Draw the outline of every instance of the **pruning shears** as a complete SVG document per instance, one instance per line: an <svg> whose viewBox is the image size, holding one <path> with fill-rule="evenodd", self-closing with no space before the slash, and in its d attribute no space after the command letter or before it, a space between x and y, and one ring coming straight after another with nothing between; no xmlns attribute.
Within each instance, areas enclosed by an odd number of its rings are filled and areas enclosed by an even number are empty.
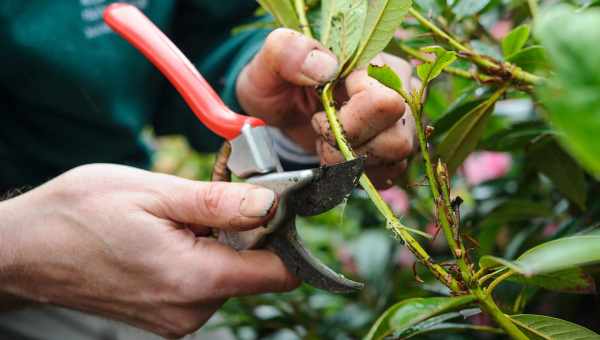
<svg viewBox="0 0 600 340"><path fill-rule="evenodd" d="M364 169L364 159L358 159L333 166L290 172L283 171L279 158L273 149L270 136L263 120L238 114L229 109L193 65L173 43L136 7L123 3L116 3L107 7L104 13L104 20L111 28L136 48L161 71L177 90L200 121L215 133L227 141L219 157L229 171L246 182L269 188L279 194L279 204L274 217L266 226L243 232L217 232L218 240L238 250L261 248L271 249L280 257L290 271L303 281L315 287L336 293L345 293L361 289L363 284L348 279L332 270L311 254L303 244L297 233L295 222L297 216L312 216L328 211L343 201L358 184L358 180ZM224 175L216 179L227 180L228 175Z"/></svg>

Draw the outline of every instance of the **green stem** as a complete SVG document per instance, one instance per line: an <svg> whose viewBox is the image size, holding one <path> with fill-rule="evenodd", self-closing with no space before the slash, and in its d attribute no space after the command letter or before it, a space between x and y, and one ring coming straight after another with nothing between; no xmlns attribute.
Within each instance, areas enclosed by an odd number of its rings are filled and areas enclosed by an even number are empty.
<svg viewBox="0 0 600 340"><path fill-rule="evenodd" d="M405 244L422 264L426 266L439 281L445 284L448 288L454 292L461 292L460 284L441 266L432 262L430 256L412 236L408 230L413 230L405 226L400 222L392 211L382 198L370 180L366 175L362 175L360 179L361 185L377 208L387 221L388 227L392 229L395 234L402 239ZM329 82L323 89L321 98L331 130L336 140L339 149L346 160L351 160L356 158L356 157L350 145L347 141L344 135L343 129L338 119L333 98L333 85Z"/></svg>
<svg viewBox="0 0 600 340"><path fill-rule="evenodd" d="M421 152L425 165L425 170L432 194L435 202L443 202L440 192L440 184L435 175L429 151L428 142L422 120L422 101L419 95L417 98L413 98L409 103L416 125L417 135ZM465 260L465 251L458 243L454 236L453 230L447 215L442 209L438 209L438 218L444 234L452 253L456 259L463 278L465 282L469 282L472 275L471 271Z"/></svg>
<svg viewBox="0 0 600 340"><path fill-rule="evenodd" d="M458 40L442 30L415 10L414 8L410 8L409 13L423 26L439 37L445 40L450 45L458 51L463 53L473 62L483 68L494 73L502 72L504 71L509 73L513 79L529 84L537 84L539 83L544 79L540 77L525 71L515 65L508 63L500 63L484 57L480 55L465 45L461 44Z"/></svg>
<svg viewBox="0 0 600 340"><path fill-rule="evenodd" d="M294 3L295 9L299 19L301 28L304 35L310 38L314 38L313 37L309 23L306 14L306 6L304 0L294 0Z"/></svg>
<svg viewBox="0 0 600 340"><path fill-rule="evenodd" d="M538 11L538 5L537 0L528 0L528 4L531 14L534 19L536 18Z"/></svg>
<svg viewBox="0 0 600 340"><path fill-rule="evenodd" d="M519 340L530 340L499 308L491 297L478 288L478 289L473 292L478 297L481 307L508 335L514 339Z"/></svg>
<svg viewBox="0 0 600 340"><path fill-rule="evenodd" d="M498 285L505 280L514 274L514 272L512 271L508 271L495 279L488 287L486 290L486 294L489 295L490 295L497 286Z"/></svg>

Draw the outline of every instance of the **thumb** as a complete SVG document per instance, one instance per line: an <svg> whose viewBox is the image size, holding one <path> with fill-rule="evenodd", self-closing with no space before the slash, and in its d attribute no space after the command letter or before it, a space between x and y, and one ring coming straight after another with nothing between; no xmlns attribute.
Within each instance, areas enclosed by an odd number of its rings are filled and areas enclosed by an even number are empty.
<svg viewBox="0 0 600 340"><path fill-rule="evenodd" d="M230 230L248 230L264 224L273 216L277 205L277 197L275 193L268 189L253 185L240 183L206 182L196 182L177 178L177 183L171 183L164 195L160 195L160 201L156 213L161 217L180 223L192 224L199 226L206 226Z"/></svg>
<svg viewBox="0 0 600 340"><path fill-rule="evenodd" d="M262 49L253 60L245 69L240 76L240 83L256 87L265 91L280 91L283 84L288 83L299 86L314 86L333 79L339 69L339 65L335 56L318 42L290 29L281 28L274 31L268 36Z"/></svg>

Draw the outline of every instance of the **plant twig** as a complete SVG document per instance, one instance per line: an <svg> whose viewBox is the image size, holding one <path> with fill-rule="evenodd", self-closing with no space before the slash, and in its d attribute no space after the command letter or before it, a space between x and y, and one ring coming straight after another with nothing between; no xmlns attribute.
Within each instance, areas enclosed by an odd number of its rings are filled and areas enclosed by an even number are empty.
<svg viewBox="0 0 600 340"><path fill-rule="evenodd" d="M459 42L456 38L445 32L423 16L413 8L409 8L409 13L423 26L439 37L445 40L447 43L458 51L461 52L468 58L480 67L493 73L508 73L512 79L532 85L539 83L544 79L540 77L525 71L513 64L507 63L500 63L480 55L465 45Z"/></svg>
<svg viewBox="0 0 600 340"><path fill-rule="evenodd" d="M513 271L509 271L494 279L496 280L492 281L486 290L486 294L489 295L490 295L497 286L499 284L511 276L515 274L514 273Z"/></svg>
<svg viewBox="0 0 600 340"><path fill-rule="evenodd" d="M312 31L311 33L311 28L306 15L306 5L304 0L294 0L294 4L300 23L302 31L304 35L310 38L313 38Z"/></svg>
<svg viewBox="0 0 600 340"><path fill-rule="evenodd" d="M392 229L396 235L402 239L405 244L422 264L426 266L438 280L446 285L452 291L457 293L462 291L461 287L454 277L447 272L444 268L437 264L433 263L430 256L412 236L409 231L414 230L403 225L397 218L389 207L381 197L367 176L363 175L360 179L361 185L377 208L387 221L388 227ZM338 119L333 99L333 84L328 82L323 89L322 95L321 99L333 134L340 150L346 160L351 160L356 158L355 154L346 139L344 135L342 127Z"/></svg>
<svg viewBox="0 0 600 340"><path fill-rule="evenodd" d="M505 315L499 308L490 296L484 293L480 288L474 291L477 296L480 302L481 307L510 337L516 340L529 340L529 338L512 322L510 318Z"/></svg>

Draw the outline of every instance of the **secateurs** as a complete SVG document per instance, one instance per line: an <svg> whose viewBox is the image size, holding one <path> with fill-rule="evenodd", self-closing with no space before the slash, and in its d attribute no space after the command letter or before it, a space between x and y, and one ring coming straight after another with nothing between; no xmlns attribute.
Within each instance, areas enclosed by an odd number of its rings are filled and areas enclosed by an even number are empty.
<svg viewBox="0 0 600 340"><path fill-rule="evenodd" d="M228 170L246 182L266 187L279 194L279 205L274 217L266 226L245 232L219 232L218 239L238 250L257 248L267 248L277 253L290 271L305 282L322 289L336 293L351 292L362 288L363 284L347 279L326 266L306 249L297 234L295 222L297 216L311 216L328 211L343 201L356 186L364 168L364 161L360 159L333 166L284 173L278 157L273 150L270 137L263 121L257 118L240 115L230 110L196 69L174 44L137 8L129 4L117 3L107 7L103 17L109 26L137 49L162 72L178 91L201 122L214 132L228 141L221 158L225 157Z"/></svg>

